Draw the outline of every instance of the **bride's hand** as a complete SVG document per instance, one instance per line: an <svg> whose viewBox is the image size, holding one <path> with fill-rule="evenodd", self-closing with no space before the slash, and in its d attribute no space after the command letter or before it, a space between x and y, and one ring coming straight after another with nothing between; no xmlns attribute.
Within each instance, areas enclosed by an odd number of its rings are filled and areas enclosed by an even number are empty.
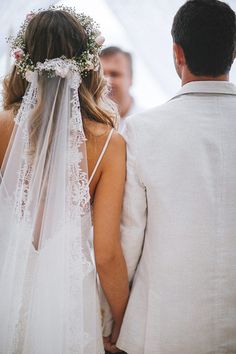
<svg viewBox="0 0 236 354"><path fill-rule="evenodd" d="M117 341L119 336L121 325L122 324L117 325L115 322L112 329L111 339L111 343L115 344Z"/></svg>
<svg viewBox="0 0 236 354"><path fill-rule="evenodd" d="M116 325L118 324L114 324L112 331L111 338L111 343L112 343L110 351L112 353L119 353L123 351L119 349L120 348L117 348L115 343L116 343L119 336L121 325L122 324Z"/></svg>

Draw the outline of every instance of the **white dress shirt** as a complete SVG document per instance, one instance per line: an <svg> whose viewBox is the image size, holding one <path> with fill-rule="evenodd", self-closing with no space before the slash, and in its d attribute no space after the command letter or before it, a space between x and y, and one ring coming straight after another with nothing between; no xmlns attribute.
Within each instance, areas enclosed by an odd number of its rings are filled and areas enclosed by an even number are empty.
<svg viewBox="0 0 236 354"><path fill-rule="evenodd" d="M135 114L142 112L144 110L140 107L139 107L134 99L132 99L132 103L129 110L128 111L124 117L120 117L119 128L118 130L121 134L124 130L126 121L127 117L128 117Z"/></svg>

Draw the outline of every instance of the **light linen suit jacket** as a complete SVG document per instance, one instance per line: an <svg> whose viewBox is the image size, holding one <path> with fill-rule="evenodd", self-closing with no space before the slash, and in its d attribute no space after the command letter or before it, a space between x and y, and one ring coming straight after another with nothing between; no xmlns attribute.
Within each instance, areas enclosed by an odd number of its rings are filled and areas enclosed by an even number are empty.
<svg viewBox="0 0 236 354"><path fill-rule="evenodd" d="M131 354L236 354L236 88L232 83L215 81L187 83L173 99L161 106L128 119L124 135L127 142L127 178L121 231L123 248L128 268L129 278L133 280L132 290L117 346Z"/></svg>

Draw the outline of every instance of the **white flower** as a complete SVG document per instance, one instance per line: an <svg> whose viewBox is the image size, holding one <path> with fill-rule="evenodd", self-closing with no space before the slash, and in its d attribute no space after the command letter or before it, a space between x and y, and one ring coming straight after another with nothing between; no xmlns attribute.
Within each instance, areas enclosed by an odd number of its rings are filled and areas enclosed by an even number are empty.
<svg viewBox="0 0 236 354"><path fill-rule="evenodd" d="M32 82L36 74L36 73L30 70L27 70L25 74L25 77L28 82Z"/></svg>
<svg viewBox="0 0 236 354"><path fill-rule="evenodd" d="M94 69L94 64L90 61L89 61L85 64L88 64L86 66L86 70L88 70L89 71Z"/></svg>
<svg viewBox="0 0 236 354"><path fill-rule="evenodd" d="M29 21L36 15L32 12L28 13L26 16L26 20Z"/></svg>
<svg viewBox="0 0 236 354"><path fill-rule="evenodd" d="M55 70L56 75L61 77L64 78L68 75L69 69L68 67L64 67L64 68L58 66Z"/></svg>
<svg viewBox="0 0 236 354"><path fill-rule="evenodd" d="M105 38L103 36L99 35L100 36L96 37L95 42L100 46L102 46L105 41Z"/></svg>

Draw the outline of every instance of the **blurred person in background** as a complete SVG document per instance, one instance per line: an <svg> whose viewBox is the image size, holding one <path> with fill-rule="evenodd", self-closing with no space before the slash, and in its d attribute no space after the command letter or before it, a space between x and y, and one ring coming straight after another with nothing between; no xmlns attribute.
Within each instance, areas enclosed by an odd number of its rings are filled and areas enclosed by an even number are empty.
<svg viewBox="0 0 236 354"><path fill-rule="evenodd" d="M130 53L125 51L118 47L114 46L110 46L102 50L100 56L105 76L106 76L109 82L111 91L110 92L110 98L117 104L120 116L120 121L119 130L120 132L124 129L126 117L138 113L142 110L136 103L134 99L130 93L130 89L132 85L133 81L133 68L132 57Z"/></svg>

